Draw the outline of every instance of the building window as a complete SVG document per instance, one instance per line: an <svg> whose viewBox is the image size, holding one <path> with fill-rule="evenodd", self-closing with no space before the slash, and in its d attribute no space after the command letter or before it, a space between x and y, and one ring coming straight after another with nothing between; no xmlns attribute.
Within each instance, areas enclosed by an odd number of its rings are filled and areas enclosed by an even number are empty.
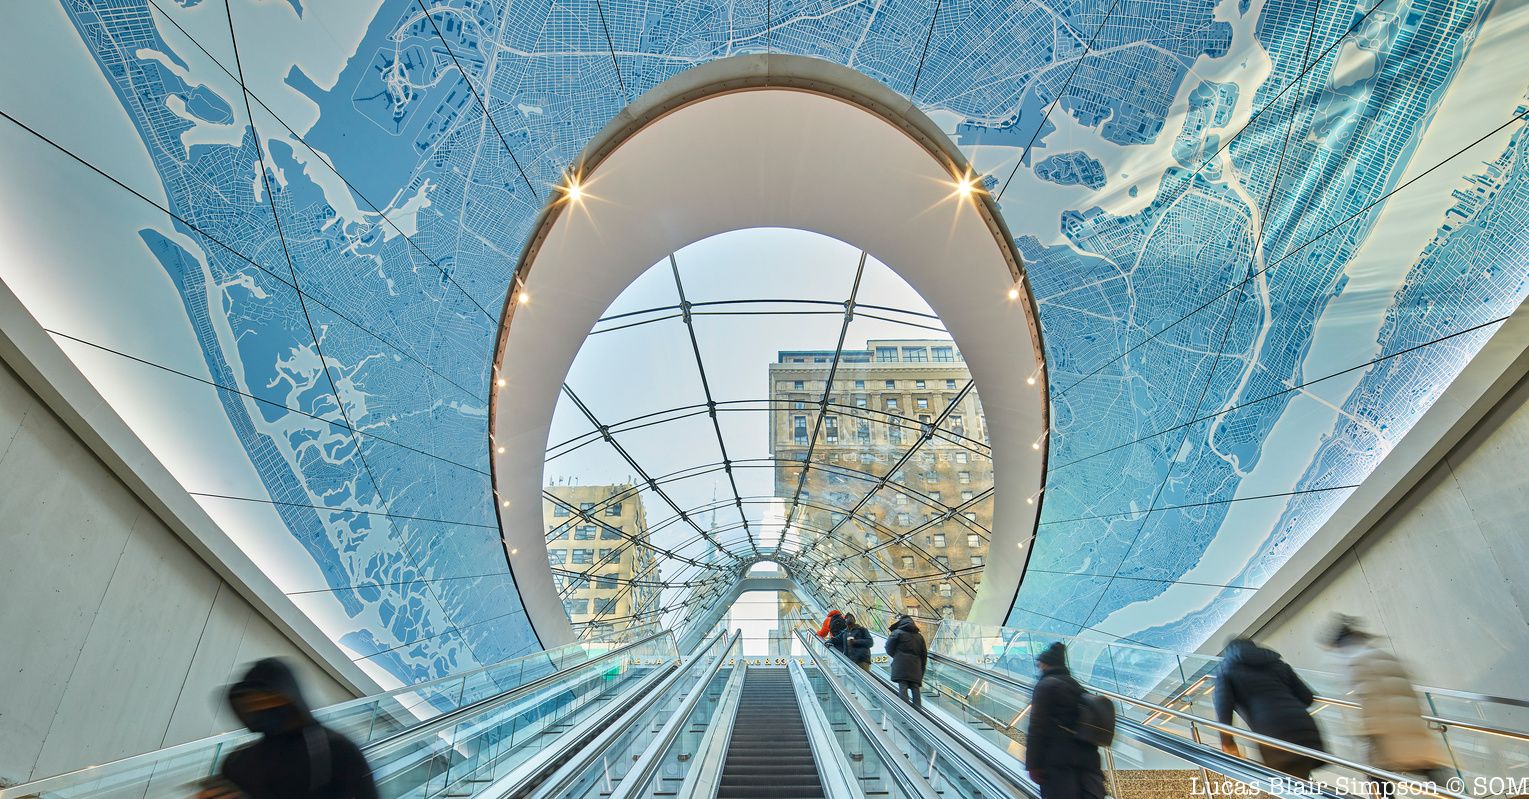
<svg viewBox="0 0 1529 799"><path fill-rule="evenodd" d="M962 514L968 521L974 523L977 521L975 512L966 512Z"/></svg>
<svg viewBox="0 0 1529 799"><path fill-rule="evenodd" d="M561 566L566 563L567 551L560 549L548 549L549 564L556 566Z"/></svg>
<svg viewBox="0 0 1529 799"><path fill-rule="evenodd" d="M620 528L610 526L606 526L601 529L600 539L605 540L620 540L622 537Z"/></svg>
<svg viewBox="0 0 1529 799"><path fill-rule="evenodd" d="M567 506L560 504L555 504L553 515L560 518L566 518L571 516L571 511Z"/></svg>
<svg viewBox="0 0 1529 799"><path fill-rule="evenodd" d="M866 395L856 395L854 399L855 408L868 408L868 399Z"/></svg>
<svg viewBox="0 0 1529 799"><path fill-rule="evenodd" d="M958 482L962 484L967 484L971 483L971 473L968 471L960 471L958 474Z"/></svg>
<svg viewBox="0 0 1529 799"><path fill-rule="evenodd" d="M954 458L955 462L964 464L969 462L968 453L964 452L958 452L954 454Z"/></svg>
<svg viewBox="0 0 1529 799"><path fill-rule="evenodd" d="M938 584L938 593L943 598L949 598L953 596L953 590L952 585L948 582L942 582Z"/></svg>
<svg viewBox="0 0 1529 799"><path fill-rule="evenodd" d="M905 527L911 525L911 516L907 513L897 513L895 517L895 522L897 525Z"/></svg>
<svg viewBox="0 0 1529 799"><path fill-rule="evenodd" d="M980 545L980 538L978 534L974 533L970 533L966 536L968 548L978 548Z"/></svg>
<svg viewBox="0 0 1529 799"><path fill-rule="evenodd" d="M932 501L936 503L940 503L942 499L941 491L933 491L929 493L929 497Z"/></svg>
<svg viewBox="0 0 1529 799"><path fill-rule="evenodd" d="M854 390L865 390L865 380L854 380Z"/></svg>
<svg viewBox="0 0 1529 799"><path fill-rule="evenodd" d="M926 348L922 347L904 347L902 351L904 362L927 362L928 358Z"/></svg>
<svg viewBox="0 0 1529 799"><path fill-rule="evenodd" d="M571 617L578 615L583 615L587 613L588 603L587 599L581 598L577 599L568 599L563 601L566 613Z"/></svg>
<svg viewBox="0 0 1529 799"><path fill-rule="evenodd" d="M957 387L957 381L954 379L947 379L945 382L946 389L951 390L955 390Z"/></svg>
<svg viewBox="0 0 1529 799"><path fill-rule="evenodd" d="M960 415L954 415L950 417L950 424L952 432L956 435L960 436L964 436L965 432L964 423L964 417Z"/></svg>
<svg viewBox="0 0 1529 799"><path fill-rule="evenodd" d="M791 407L795 410L803 410L807 407L805 401L801 400L794 400Z"/></svg>
<svg viewBox="0 0 1529 799"><path fill-rule="evenodd" d="M572 530L565 526L554 526L548 532L555 532L554 540L566 540L570 537Z"/></svg>
<svg viewBox="0 0 1529 799"><path fill-rule="evenodd" d="M932 537L932 545L938 548L942 548L946 546L946 537L944 533L935 533Z"/></svg>
<svg viewBox="0 0 1529 799"><path fill-rule="evenodd" d="M971 566L978 567L984 566L985 560L982 555L971 555Z"/></svg>
<svg viewBox="0 0 1529 799"><path fill-rule="evenodd" d="M870 440L870 423L862 420L857 422L856 435L857 440L863 443L868 443Z"/></svg>
<svg viewBox="0 0 1529 799"><path fill-rule="evenodd" d="M605 599L597 599L595 611L596 615L609 615L615 613L617 600L614 598L609 598Z"/></svg>
<svg viewBox="0 0 1529 799"><path fill-rule="evenodd" d="M572 549L572 563L578 565L588 565L593 563L594 551L588 548Z"/></svg>
<svg viewBox="0 0 1529 799"><path fill-rule="evenodd" d="M604 510L604 515L608 517L616 517L621 515L622 511L622 502L615 502L607 505Z"/></svg>
<svg viewBox="0 0 1529 799"><path fill-rule="evenodd" d="M964 502L972 500L974 497L974 492L970 490L962 490L960 493L961 500Z"/></svg>
<svg viewBox="0 0 1529 799"><path fill-rule="evenodd" d="M915 407L919 410L927 410L929 407L929 402L927 397L919 397L915 399Z"/></svg>
<svg viewBox="0 0 1529 799"><path fill-rule="evenodd" d="M887 411L894 411L898 410L898 397L885 397L885 404Z"/></svg>
<svg viewBox="0 0 1529 799"><path fill-rule="evenodd" d="M895 444L902 444L902 431L901 427L895 424L888 424L888 438L890 443Z"/></svg>
<svg viewBox="0 0 1529 799"><path fill-rule="evenodd" d="M915 380L915 389L922 390L926 388L925 380Z"/></svg>
<svg viewBox="0 0 1529 799"><path fill-rule="evenodd" d="M804 381L798 380L793 382L793 389L798 390L805 390L805 385Z"/></svg>
<svg viewBox="0 0 1529 799"><path fill-rule="evenodd" d="M588 515L589 511L593 510L596 504L592 502L581 502L579 505L581 515Z"/></svg>
<svg viewBox="0 0 1529 799"><path fill-rule="evenodd" d="M592 525L581 525L576 528L574 538L577 540L591 540L595 538L596 528Z"/></svg>
<svg viewBox="0 0 1529 799"><path fill-rule="evenodd" d="M892 390L896 388L896 380L885 380L884 385L885 389Z"/></svg>
<svg viewBox="0 0 1529 799"><path fill-rule="evenodd" d="M932 360L936 362L951 362L955 361L952 347L932 347Z"/></svg>
<svg viewBox="0 0 1529 799"><path fill-rule="evenodd" d="M868 548L876 546L878 543L878 537L873 533L867 532L864 537L864 545Z"/></svg>
<svg viewBox="0 0 1529 799"><path fill-rule="evenodd" d="M605 574L599 576L596 581L595 588L605 590L612 590L618 588L618 582L616 574Z"/></svg>
<svg viewBox="0 0 1529 799"><path fill-rule="evenodd" d="M897 352L895 347L876 347L875 352L876 362L897 362Z"/></svg>
<svg viewBox="0 0 1529 799"><path fill-rule="evenodd" d="M894 499L894 504L899 505L904 505L908 502L906 494L897 493Z"/></svg>
<svg viewBox="0 0 1529 799"><path fill-rule="evenodd" d="M901 557L901 567L905 570L912 570L914 567L914 557L910 555L905 555Z"/></svg>
<svg viewBox="0 0 1529 799"><path fill-rule="evenodd" d="M937 564L943 568L949 569L949 558L944 555L939 555L934 558Z"/></svg>
<svg viewBox="0 0 1529 799"><path fill-rule="evenodd" d="M837 417L830 416L825 418L825 432L828 443L837 443L838 439L838 424Z"/></svg>
<svg viewBox="0 0 1529 799"><path fill-rule="evenodd" d="M947 605L941 608L941 615L944 620L953 620L954 616L954 610L953 606Z"/></svg>
<svg viewBox="0 0 1529 799"><path fill-rule="evenodd" d="M808 443L807 423L805 415L798 415L793 417L794 441L800 445L804 445Z"/></svg>

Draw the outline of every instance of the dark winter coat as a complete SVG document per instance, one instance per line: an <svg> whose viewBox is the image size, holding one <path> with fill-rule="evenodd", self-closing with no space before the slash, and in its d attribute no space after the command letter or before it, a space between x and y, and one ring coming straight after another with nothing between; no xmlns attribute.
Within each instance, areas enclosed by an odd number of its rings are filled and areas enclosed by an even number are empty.
<svg viewBox="0 0 1529 799"><path fill-rule="evenodd" d="M890 676L894 682L905 682L922 685L928 658L928 653L925 641L916 623L909 617L904 616L899 618L891 627L885 645L885 651L891 658Z"/></svg>
<svg viewBox="0 0 1529 799"><path fill-rule="evenodd" d="M858 623L847 628L845 635L845 644L843 650L849 659L857 663L871 663L871 650L873 643L872 635L868 629Z"/></svg>
<svg viewBox="0 0 1529 799"><path fill-rule="evenodd" d="M1084 690L1064 666L1047 671L1037 682L1033 691L1026 745L1025 764L1027 771L1043 774L1063 770L1078 770L1101 773L1100 756L1097 748L1077 738L1075 734Z"/></svg>
<svg viewBox="0 0 1529 799"><path fill-rule="evenodd" d="M1230 724L1234 711L1254 732L1316 750L1324 750L1322 738L1315 721L1307 711L1315 699L1312 691L1275 652L1246 639L1236 639L1228 645L1216 677L1213 700L1218 722ZM1307 773L1318 761L1273 747L1260 746L1264 763L1273 768L1294 773Z"/></svg>
<svg viewBox="0 0 1529 799"><path fill-rule="evenodd" d="M834 616L829 621L830 634L827 639L827 645L842 652L845 652L845 641L848 625L843 616Z"/></svg>
<svg viewBox="0 0 1529 799"><path fill-rule="evenodd" d="M314 720L290 669L278 659L266 659L255 663L244 679L230 689L230 698L242 692L265 692L282 694L291 704L284 712L295 725L275 732L265 733L261 739L233 751L222 764L221 775L251 799L376 799L377 792L368 764L358 747L343 736L327 729ZM255 719L241 716L240 720L253 729L263 726Z"/></svg>

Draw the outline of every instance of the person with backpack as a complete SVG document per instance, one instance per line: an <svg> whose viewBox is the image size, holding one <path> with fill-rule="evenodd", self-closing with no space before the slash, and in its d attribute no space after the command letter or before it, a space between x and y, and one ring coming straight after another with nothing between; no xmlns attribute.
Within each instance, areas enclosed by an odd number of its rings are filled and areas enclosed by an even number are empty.
<svg viewBox="0 0 1529 799"><path fill-rule="evenodd" d="M1231 724L1234 711L1256 733L1318 751L1325 751L1322 737L1315 721L1307 710L1315 701L1313 692L1278 654L1246 638L1234 638L1225 647L1215 680L1213 703L1217 720L1223 724ZM1320 760L1272 745L1260 744L1259 749L1264 765L1304 780L1309 779L1312 771L1324 763ZM1237 744L1230 734L1222 733L1222 749L1230 754L1239 755Z"/></svg>
<svg viewBox="0 0 1529 799"><path fill-rule="evenodd" d="M841 610L834 609L829 611L817 634L820 639L832 647L832 636L843 631L845 622Z"/></svg>
<svg viewBox="0 0 1529 799"><path fill-rule="evenodd" d="M1025 767L1032 780L1039 786L1042 799L1105 799L1106 789L1099 751L1100 741L1106 746L1113 734L1113 712L1102 698L1086 693L1067 668L1065 645L1056 641L1035 659L1040 675L1033 690L1026 740Z"/></svg>
<svg viewBox="0 0 1529 799"><path fill-rule="evenodd" d="M359 748L351 741L314 720L291 669L281 659L269 658L255 662L242 680L229 689L228 700L236 716L247 728L263 736L258 740L235 749L221 764L219 776L198 793L198 799L377 799L378 794L370 768Z"/></svg>
<svg viewBox="0 0 1529 799"><path fill-rule="evenodd" d="M871 665L871 651L873 640L870 631L858 622L853 614L846 616L846 628L844 634L844 644L841 649L851 661L863 670L869 673Z"/></svg>
<svg viewBox="0 0 1529 799"><path fill-rule="evenodd" d="M884 646L886 654L891 656L890 677L899 687L899 696L917 708L922 706L921 687L927 664L928 654L926 643L917 625L911 617L905 614L898 616L889 629L889 634Z"/></svg>

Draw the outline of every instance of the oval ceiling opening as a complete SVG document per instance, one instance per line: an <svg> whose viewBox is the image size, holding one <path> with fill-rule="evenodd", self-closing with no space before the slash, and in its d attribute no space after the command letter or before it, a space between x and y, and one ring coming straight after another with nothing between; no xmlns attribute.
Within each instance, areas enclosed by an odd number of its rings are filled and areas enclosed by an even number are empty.
<svg viewBox="0 0 1529 799"><path fill-rule="evenodd" d="M827 514L877 513L875 525L857 531L859 550L871 531L886 563L867 570L808 541L805 528L788 533L792 576L819 598L888 612L913 609L899 587L907 574L920 580L918 614L934 620L947 613L992 623L1007 613L1034 534L1045 455L1045 387L1038 328L1017 252L981 186L968 183L966 164L927 118L870 85L827 91L826 84L742 86L719 73L717 82L686 81L668 101L659 95L634 105L595 142L534 231L505 308L490 415L493 472L505 547L529 617L548 646L572 639L568 586L584 571L548 566L548 531L569 519L547 514L543 468L548 446L591 431L625 468L550 471L548 480L577 474L586 485L630 485L653 496L642 505L643 526L686 529L699 543L666 558L687 566L632 585L648 593L679 590L646 606L662 609L697 591L726 591L721 574L739 578L782 526L795 526L807 507L796 491L801 471L755 470L746 489L742 454L720 452L742 415L719 405L730 400L769 401L770 363L786 373L783 351L851 352L875 354L881 338L898 354L962 366L966 372L924 376L926 395L900 394L898 411L916 427L922 414L939 428L948 394L958 405L947 415L970 439L991 445L991 489L927 485L941 500L868 511L847 483L800 490ZM662 369L636 378L626 374L651 353L612 356L607 378L570 373L586 341L614 340L646 317L618 314L677 304L663 324L678 346L666 347ZM748 332L708 332L728 320L690 308L697 344L690 344L684 302L817 300L816 313L793 315L794 340L774 343ZM807 444L797 445L795 416L780 414L775 429L743 437L753 458L766 452L772 435L791 433L776 450L802 458L817 439L858 437L858 418L838 417L831 432L822 409L824 377L788 377L786 402L804 404ZM694 292L677 301L676 270L685 286L685 258L721 245L719 235L763 237L762 227L835 251L822 258L781 258L740 267L757 252L742 244L726 270L701 270ZM694 353L706 339L742 337L756 349L737 362L753 385L707 398ZM692 414L626 434L656 442L651 456L625 458L612 423L679 407ZM602 556L602 521L621 517L584 515L593 546L554 546L569 566L589 567ZM887 514L930 538L919 552L891 552ZM747 497L767 497L786 506L776 530ZM654 486L665 476L695 490L686 500L666 500ZM732 509L711 511L712 479L684 473L710 463L720 468L715 501ZM678 457L675 440L709 442L710 458ZM579 393L584 381L609 390L612 401L594 408ZM672 388L679 399L636 407L644 395ZM842 331L846 300L857 297L853 330ZM837 541L849 527L829 517L823 534ZM619 598L607 619L639 616ZM855 271L874 275L862 298L854 288ZM917 460L899 464L903 481L916 483ZM922 527L932 513L963 530ZM568 401L583 419L583 429L566 427ZM617 299L628 291L651 294L649 305ZM864 599L833 593L852 584L866 588ZM983 551L981 530L965 531L967 521L995 533ZM934 552L937 533L961 554ZM572 498L571 515L599 497ZM981 423L976 402L966 382L981 386ZM713 515L725 532L727 543L709 531ZM899 431L905 447L923 430ZM973 506L962 509L961 491L971 489ZM913 311L888 323L871 317ZM634 514L634 502L613 513ZM638 575L654 564L632 564Z"/></svg>

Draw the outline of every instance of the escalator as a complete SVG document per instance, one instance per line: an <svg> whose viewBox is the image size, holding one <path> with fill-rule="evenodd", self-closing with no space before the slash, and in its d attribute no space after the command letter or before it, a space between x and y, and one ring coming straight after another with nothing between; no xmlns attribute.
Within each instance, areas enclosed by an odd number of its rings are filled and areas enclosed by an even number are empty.
<svg viewBox="0 0 1529 799"><path fill-rule="evenodd" d="M805 632L797 633L809 656L753 665L743 656L740 635L718 630L683 655L668 632L623 645L583 644L320 710L319 719L360 743L386 799L747 799L954 799L1036 798L1040 794L1024 770L1025 728L1031 681L1018 670L1024 659L977 655L936 634L926 676L924 707L916 710L898 698L881 665L867 674ZM1089 688L1116 701L1120 711L1116 743L1102 753L1113 799L1170 799L1251 793L1283 799L1345 799L1367 792L1346 787L1342 778L1408 780L1334 753L1320 755L1329 765L1313 784L1295 780L1206 744L1226 731L1240 737L1246 751L1276 742L1197 716L1190 693L1175 686L1169 705L1094 685ZM154 799L190 796L229 751L251 737L232 733L0 791L0 799ZM1440 799L1487 799L1492 791L1433 791ZM1506 747L1520 742L1519 733L1497 729Z"/></svg>
<svg viewBox="0 0 1529 799"><path fill-rule="evenodd" d="M744 683L717 797L723 799L812 799L824 797L818 771L790 675L785 668L752 669Z"/></svg>

